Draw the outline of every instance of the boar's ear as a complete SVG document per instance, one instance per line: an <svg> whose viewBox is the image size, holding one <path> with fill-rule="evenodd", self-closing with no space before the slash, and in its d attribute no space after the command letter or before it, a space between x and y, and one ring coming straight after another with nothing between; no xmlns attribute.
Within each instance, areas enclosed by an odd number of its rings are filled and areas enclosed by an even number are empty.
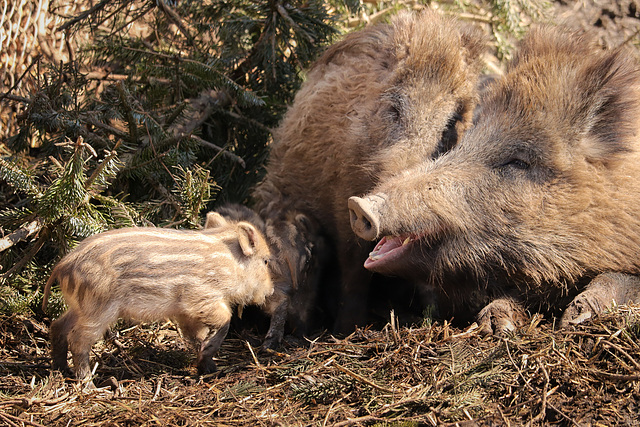
<svg viewBox="0 0 640 427"><path fill-rule="evenodd" d="M206 220L204 228L206 229L219 227L227 224L228 223L226 219L220 214L216 212L209 212L208 214L207 212Z"/></svg>
<svg viewBox="0 0 640 427"><path fill-rule="evenodd" d="M332 63L341 64L345 62L350 63L359 57L371 64L382 65L387 65L392 56L389 44L391 29L390 25L372 25L360 31L355 31L350 33L341 40L328 47L321 57L316 60L309 71L320 69L325 66ZM372 61L371 58L384 58L384 60L376 61Z"/></svg>
<svg viewBox="0 0 640 427"><path fill-rule="evenodd" d="M243 253L246 257L253 255L257 244L258 237L258 233L256 229L250 224L246 222L239 222L238 225L238 240Z"/></svg>
<svg viewBox="0 0 640 427"><path fill-rule="evenodd" d="M588 148L590 157L601 160L606 160L613 155L630 151L632 144L638 133L638 122L637 118L640 113L640 70L634 60L622 50L618 49L607 53L588 67L585 81L587 86L583 89L587 95L585 101L588 106L584 120L586 133L590 136L588 140L593 142Z"/></svg>
<svg viewBox="0 0 640 427"><path fill-rule="evenodd" d="M482 56L488 49L488 40L485 33L477 27L470 25L463 25L460 29L460 36L462 45L465 51L466 62L471 65L471 68L478 73L481 71L483 65Z"/></svg>

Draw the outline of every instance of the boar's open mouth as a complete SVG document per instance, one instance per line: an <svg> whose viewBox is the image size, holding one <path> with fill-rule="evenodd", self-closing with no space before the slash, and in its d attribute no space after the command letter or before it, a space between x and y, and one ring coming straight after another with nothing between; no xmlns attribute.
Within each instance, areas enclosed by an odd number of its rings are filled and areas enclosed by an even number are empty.
<svg viewBox="0 0 640 427"><path fill-rule="evenodd" d="M421 239L422 236L413 234L405 234L398 236L386 236L381 239L369 255L368 259L364 262L364 267L372 271L383 273L392 270L394 265L398 263L409 251L413 243Z"/></svg>

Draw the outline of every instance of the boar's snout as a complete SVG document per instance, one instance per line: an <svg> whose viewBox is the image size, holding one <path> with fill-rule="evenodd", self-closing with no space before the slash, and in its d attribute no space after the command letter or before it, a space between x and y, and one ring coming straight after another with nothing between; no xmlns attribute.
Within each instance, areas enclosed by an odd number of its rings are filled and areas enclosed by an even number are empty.
<svg viewBox="0 0 640 427"><path fill-rule="evenodd" d="M379 238L380 230L380 207L384 202L384 198L380 196L374 195L363 198L357 197L351 197L348 201L348 206L350 213L350 218L351 226L356 235L366 240L375 240Z"/></svg>

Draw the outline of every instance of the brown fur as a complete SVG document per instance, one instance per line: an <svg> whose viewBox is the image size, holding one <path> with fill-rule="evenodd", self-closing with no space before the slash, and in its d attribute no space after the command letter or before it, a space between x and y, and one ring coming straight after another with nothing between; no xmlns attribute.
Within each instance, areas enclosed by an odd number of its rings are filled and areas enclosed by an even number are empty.
<svg viewBox="0 0 640 427"><path fill-rule="evenodd" d="M484 38L478 31L429 11L421 14L404 13L395 17L390 24L372 26L351 34L328 49L309 72L308 77L274 136L266 177L254 192L257 210L280 235L289 225L282 218L289 210L302 213L320 225L320 235L325 235L333 246L341 274L341 296L336 331L348 331L365 321L367 290L370 274L361 267L370 249L369 244L355 238L349 227L348 197L372 190L376 183L385 181L388 176L439 155L457 143L457 138L470 124L477 99L477 81L481 65L480 56L485 47Z"/></svg>
<svg viewBox="0 0 640 427"><path fill-rule="evenodd" d="M381 184L370 196L350 200L354 229L361 237L399 236L412 242L367 265L375 271L404 275L441 284L442 298L468 308L473 290L492 298L507 294L536 308L561 309L593 278L608 271L632 275L640 274L640 96L640 70L634 60L622 50L601 51L588 36L559 28L543 27L532 30L522 44L506 75L489 90L476 126L465 135L460 144L434 162L427 163ZM640 297L638 280L606 280L610 287L621 287L610 295L624 295L624 302ZM393 245L380 246L371 259L376 258Z"/></svg>
<svg viewBox="0 0 640 427"><path fill-rule="evenodd" d="M263 233L247 222L228 221L217 213L210 213L207 218L208 229L201 231L178 230L154 228L128 228L109 231L88 238L60 261L54 269L45 289L45 305L53 282L58 281L68 306L68 311L51 324L53 368L67 370L67 350L71 349L76 377L84 381L90 376L89 355L91 347L111 324L120 318L142 321L156 321L168 318L175 320L187 337L201 342L197 367L202 374L216 369L212 358L226 335L234 307L252 304L263 305L266 298L274 292L268 264L271 254Z"/></svg>

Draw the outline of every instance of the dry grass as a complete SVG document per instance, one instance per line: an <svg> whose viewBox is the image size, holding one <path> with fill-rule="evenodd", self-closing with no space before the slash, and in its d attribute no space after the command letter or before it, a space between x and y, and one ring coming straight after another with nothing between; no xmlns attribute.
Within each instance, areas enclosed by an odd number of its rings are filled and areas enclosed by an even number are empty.
<svg viewBox="0 0 640 427"><path fill-rule="evenodd" d="M461 425L640 425L640 307L619 307L617 311L570 331L553 331L547 323L534 318L529 326L508 338L480 337L473 326L462 332L445 323L393 329L388 325L381 331L362 329L341 341L328 335L299 347L287 345L281 352L261 353L255 346L258 338L245 332L230 335L219 354L219 373L205 378L196 376L192 352L186 348L172 324L130 327L94 347L97 367L95 383L103 388L83 393L74 382L49 371L47 327L34 319L15 316L0 318L0 425L14 426L139 425L185 426L216 425L252 426L261 425L445 425L452 422Z"/></svg>

